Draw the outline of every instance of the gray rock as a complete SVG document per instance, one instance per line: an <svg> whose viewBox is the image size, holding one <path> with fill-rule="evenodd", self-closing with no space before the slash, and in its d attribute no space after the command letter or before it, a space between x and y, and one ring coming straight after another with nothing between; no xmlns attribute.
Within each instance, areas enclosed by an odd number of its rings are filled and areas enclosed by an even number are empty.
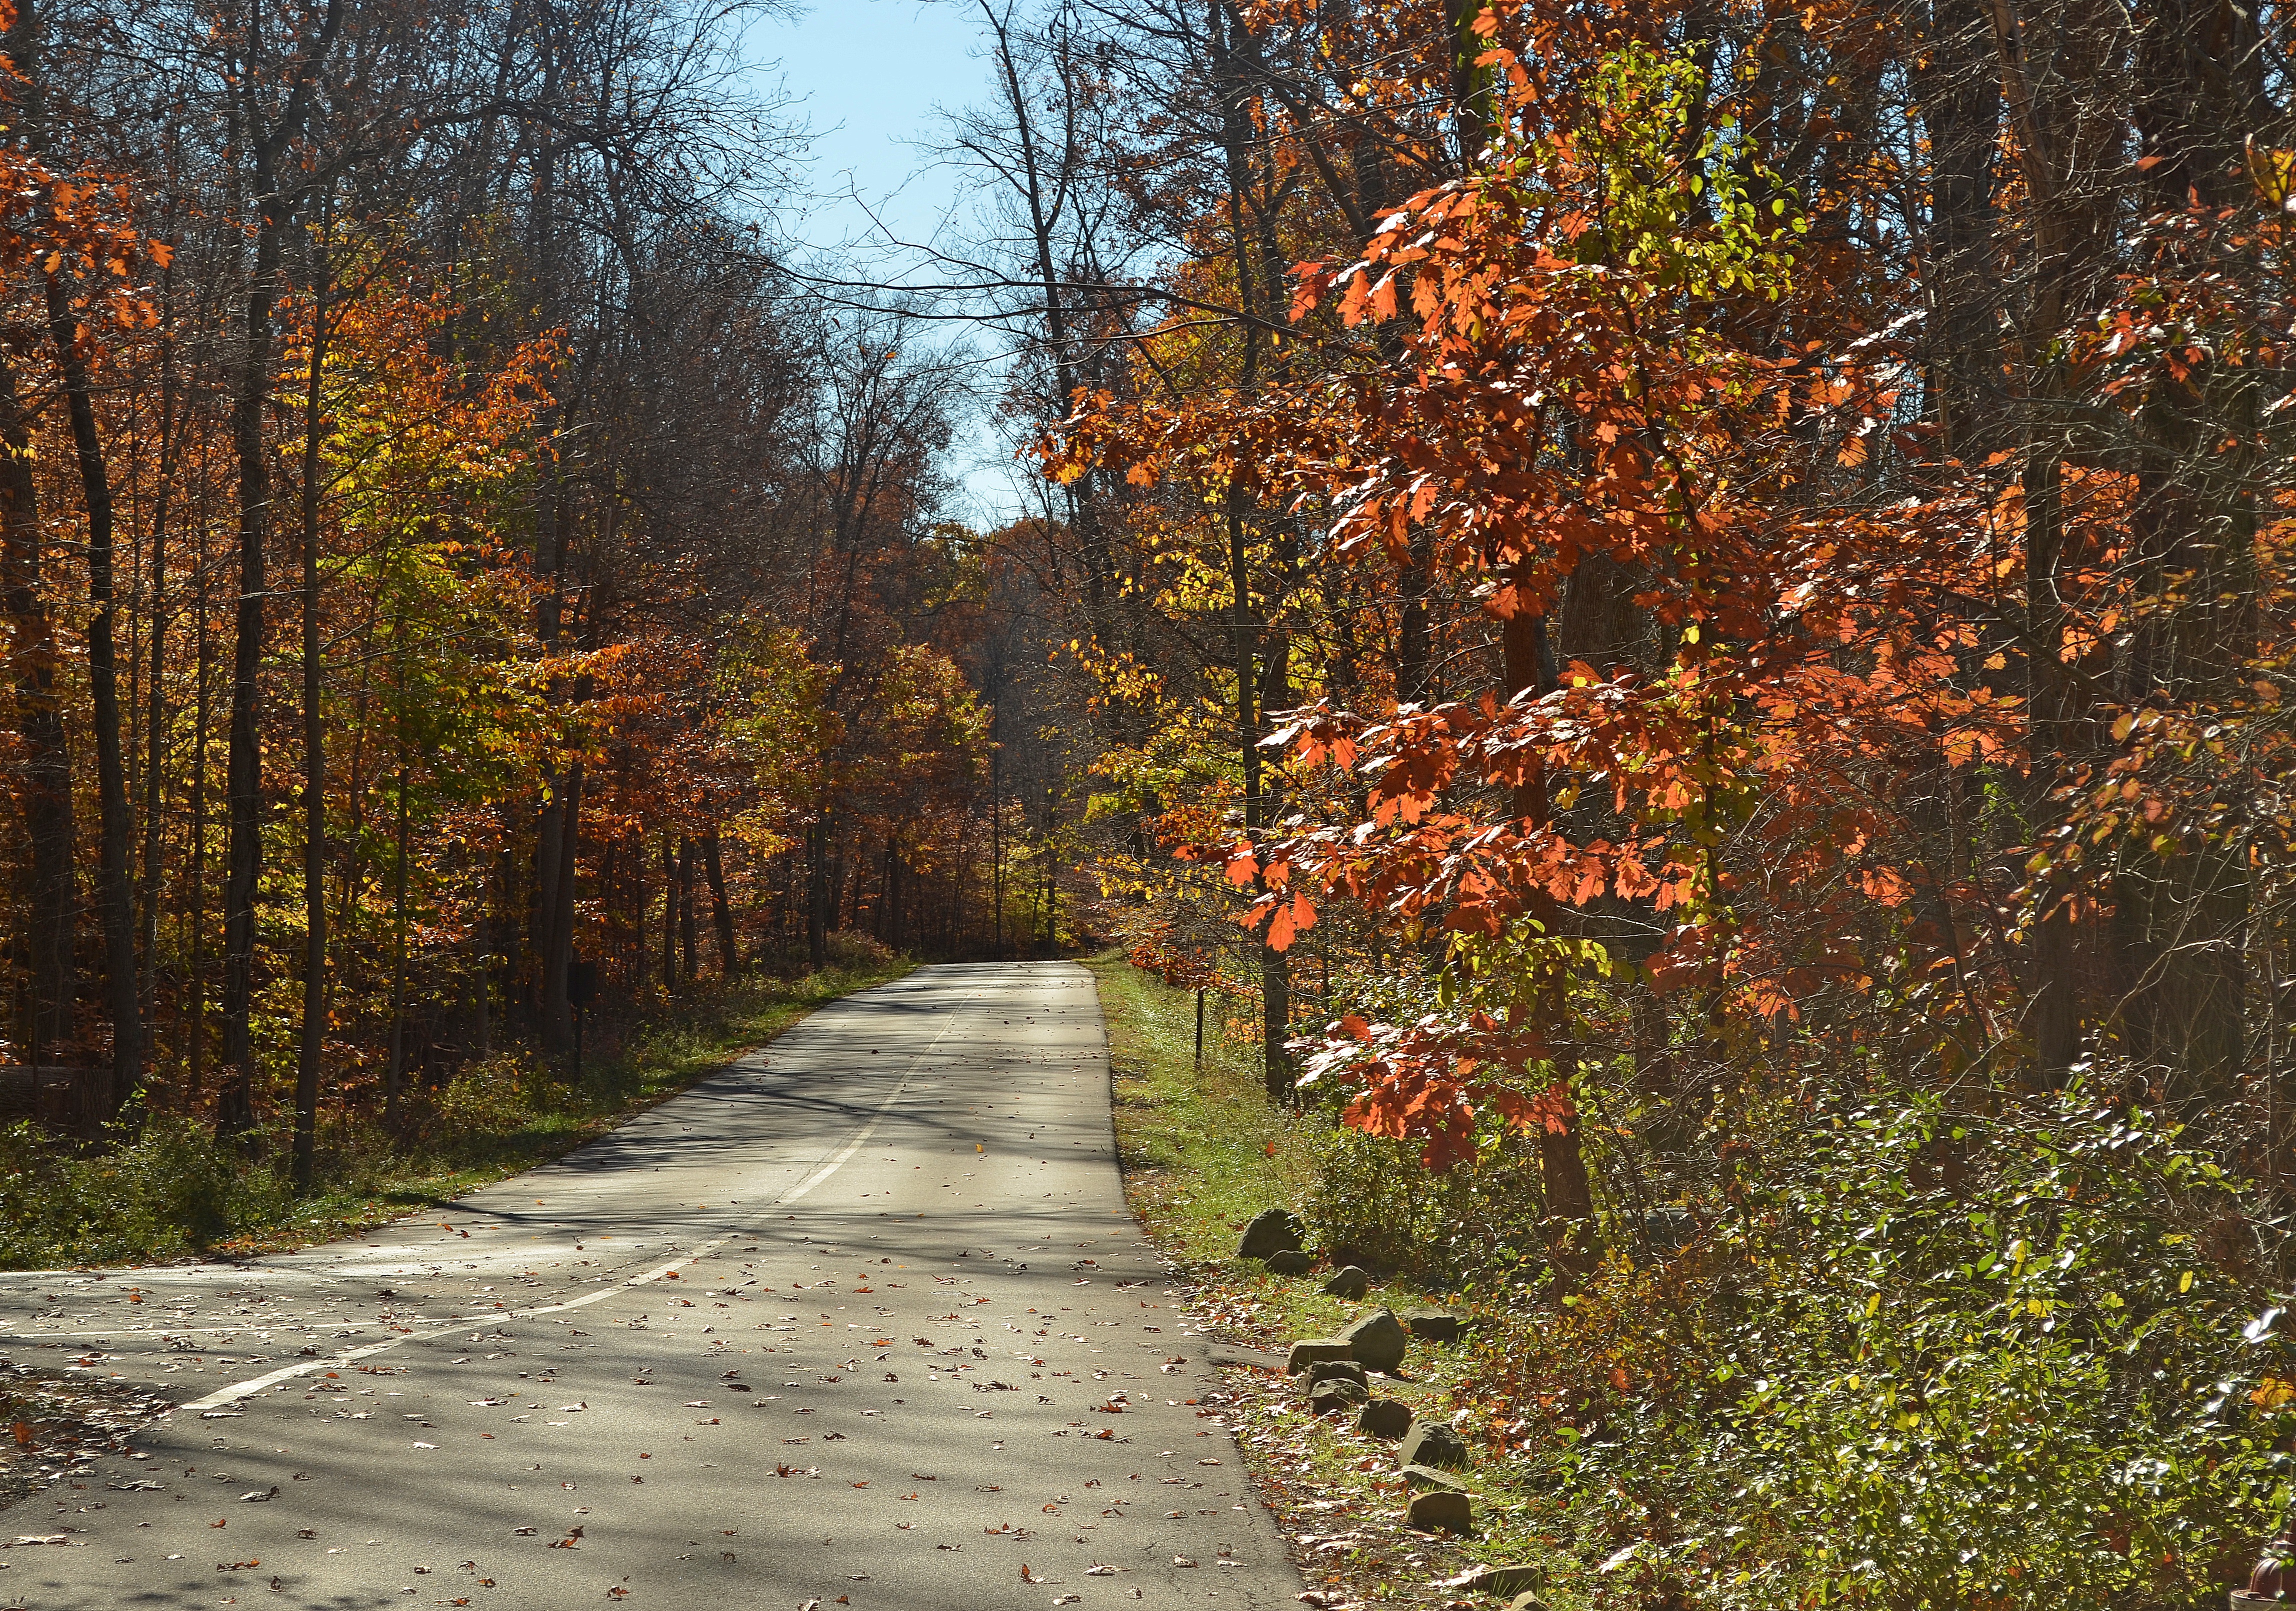
<svg viewBox="0 0 2296 1611"><path fill-rule="evenodd" d="M1364 1296L1369 1290L1370 1279L1366 1272L1358 1266L1349 1265L1336 1271L1324 1284L1323 1289L1326 1293L1344 1300L1353 1300Z"/></svg>
<svg viewBox="0 0 2296 1611"><path fill-rule="evenodd" d="M1271 1208L1256 1216L1245 1228L1239 1247L1239 1257L1264 1260L1275 1253L1301 1249L1304 1242L1304 1228L1296 1215L1283 1208Z"/></svg>
<svg viewBox="0 0 2296 1611"><path fill-rule="evenodd" d="M1480 1566L1445 1582L1442 1586L1468 1592L1508 1597L1544 1589L1545 1569L1534 1565L1518 1564L1514 1565Z"/></svg>
<svg viewBox="0 0 2296 1611"><path fill-rule="evenodd" d="M1406 1464L1401 1467L1398 1474L1409 1488L1414 1491L1428 1489L1443 1489L1462 1492L1468 1492L1464 1484L1448 1473L1424 1465Z"/></svg>
<svg viewBox="0 0 2296 1611"><path fill-rule="evenodd" d="M1287 1364L1288 1372L1296 1376L1319 1361L1353 1359L1352 1345L1346 1340L1339 1338L1310 1338L1296 1340L1291 1346Z"/></svg>
<svg viewBox="0 0 2296 1611"><path fill-rule="evenodd" d="M1399 1439L1409 1430L1413 1418L1408 1406L1395 1401L1372 1400L1365 1404L1357 1421L1358 1430L1369 1435L1389 1440Z"/></svg>
<svg viewBox="0 0 2296 1611"><path fill-rule="evenodd" d="M1468 1533L1472 1526L1472 1509L1468 1496L1464 1492L1439 1489L1430 1489L1414 1496L1409 1503L1408 1524L1412 1528L1426 1532Z"/></svg>
<svg viewBox="0 0 2296 1611"><path fill-rule="evenodd" d="M1409 1311L1402 1319L1414 1338L1425 1342L1440 1344L1456 1343L1463 1334L1465 1326L1463 1318L1447 1311L1426 1309Z"/></svg>
<svg viewBox="0 0 2296 1611"><path fill-rule="evenodd" d="M1312 1411L1319 1415L1362 1405L1369 1399L1368 1390L1361 1384L1345 1377L1328 1377L1315 1384L1308 1400Z"/></svg>
<svg viewBox="0 0 2296 1611"><path fill-rule="evenodd" d="M1312 1270L1315 1262L1311 1255L1297 1248L1278 1251L1269 1255L1265 1262L1265 1267L1270 1273L1283 1276L1305 1275Z"/></svg>
<svg viewBox="0 0 2296 1611"><path fill-rule="evenodd" d="M1398 1452L1400 1465L1415 1465L1459 1469L1469 1465L1469 1454L1464 1441L1455 1429L1444 1423L1414 1421L1403 1437Z"/></svg>
<svg viewBox="0 0 2296 1611"><path fill-rule="evenodd" d="M1391 1311L1382 1307L1357 1319L1340 1335L1351 1347L1351 1356L1370 1369L1392 1374L1401 1364L1408 1348L1409 1336Z"/></svg>
<svg viewBox="0 0 2296 1611"><path fill-rule="evenodd" d="M1318 1361L1309 1366L1307 1372L1308 1386L1311 1390L1317 1382L1334 1377L1347 1378L1368 1389L1367 1374L1362 1366L1351 1360L1326 1360Z"/></svg>
<svg viewBox="0 0 2296 1611"><path fill-rule="evenodd" d="M1509 1603L1508 1611L1548 1611L1546 1604L1537 1590L1529 1590L1520 1594Z"/></svg>

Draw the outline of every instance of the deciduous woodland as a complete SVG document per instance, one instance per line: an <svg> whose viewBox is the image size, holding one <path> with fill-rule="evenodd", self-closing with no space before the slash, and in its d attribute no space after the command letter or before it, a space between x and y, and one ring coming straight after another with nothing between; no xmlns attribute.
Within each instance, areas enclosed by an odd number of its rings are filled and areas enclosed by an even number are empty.
<svg viewBox="0 0 2296 1611"><path fill-rule="evenodd" d="M14 1097L57 1145L99 1155L165 1119L306 1184L461 1080L560 1077L581 998L628 1020L744 971L816 968L841 946L964 958L1105 941L1208 999L1318 1155L1307 1221L1321 1248L1482 1304L1483 1371L1458 1410L1594 1605L2198 1606L2243 1582L2290 1503L2296 1384L2284 1312L2296 1166L2291 557L2296 557L2296 127L2283 8L2093 0L988 0L947 139L977 209L896 292L783 253L770 226L788 112L742 97L726 15L673 0L106 4L19 0L8 20L0 418L0 596L10 630L5 938ZM1032 470L1036 508L993 530L952 519L949 448L971 388Z"/></svg>

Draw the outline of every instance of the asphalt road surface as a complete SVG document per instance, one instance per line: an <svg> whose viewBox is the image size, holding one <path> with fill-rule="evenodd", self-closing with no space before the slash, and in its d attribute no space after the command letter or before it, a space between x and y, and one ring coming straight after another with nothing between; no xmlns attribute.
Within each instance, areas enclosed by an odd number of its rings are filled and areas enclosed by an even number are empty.
<svg viewBox="0 0 2296 1611"><path fill-rule="evenodd" d="M1113 1155L1103 1032L1089 974L1069 964L936 966L822 1009L772 1045L580 1152L436 1212L339 1244L244 1264L0 1276L0 1355L150 1385L179 1407L135 1435L131 1452L66 1475L0 1518L0 1607L570 1607L600 1606L951 1611L977 1607L1289 1607L1302 1586L1214 1408L1193 1402L1218 1387L1165 1268L1125 1210Z"/></svg>

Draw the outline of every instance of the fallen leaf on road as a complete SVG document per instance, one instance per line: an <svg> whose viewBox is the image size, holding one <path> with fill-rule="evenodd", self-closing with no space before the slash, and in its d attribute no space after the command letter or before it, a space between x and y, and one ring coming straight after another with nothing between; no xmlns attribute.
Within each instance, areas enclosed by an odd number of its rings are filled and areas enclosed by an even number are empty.
<svg viewBox="0 0 2296 1611"><path fill-rule="evenodd" d="M254 1503L266 1502L276 1497L280 1491L275 1485L266 1491L251 1491L240 1496L241 1502Z"/></svg>
<svg viewBox="0 0 2296 1611"><path fill-rule="evenodd" d="M1173 1559L1174 1566L1178 1567L1190 1568L1195 1567L1198 1564L1195 1560L1185 1557L1176 1556Z"/></svg>
<svg viewBox="0 0 2296 1611"><path fill-rule="evenodd" d="M61 1545L67 1543L67 1536L62 1534L47 1535L19 1535L14 1541L14 1546Z"/></svg>

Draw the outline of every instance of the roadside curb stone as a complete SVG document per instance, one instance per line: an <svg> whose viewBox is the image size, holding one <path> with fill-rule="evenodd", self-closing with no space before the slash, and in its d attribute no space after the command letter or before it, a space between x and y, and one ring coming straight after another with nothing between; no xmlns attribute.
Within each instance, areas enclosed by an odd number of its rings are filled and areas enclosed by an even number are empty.
<svg viewBox="0 0 2296 1611"><path fill-rule="evenodd" d="M1465 1328L1463 1318L1447 1311L1437 1310L1417 1310L1407 1312L1402 1319L1414 1337L1427 1343L1441 1344L1457 1342Z"/></svg>
<svg viewBox="0 0 2296 1611"><path fill-rule="evenodd" d="M1412 1528L1429 1532L1467 1533L1472 1528L1472 1505L1466 1493L1454 1490L1431 1489L1415 1495L1409 1504L1408 1523Z"/></svg>
<svg viewBox="0 0 2296 1611"><path fill-rule="evenodd" d="M1542 1590L1546 1582L1546 1572L1540 1566L1525 1564L1481 1566L1449 1582L1445 1586L1468 1592L1509 1597Z"/></svg>
<svg viewBox="0 0 2296 1611"><path fill-rule="evenodd" d="M1409 1336L1391 1311L1382 1307L1358 1319L1341 1333L1341 1337L1350 1345L1351 1356L1369 1369L1391 1374L1401 1365L1409 1347Z"/></svg>
<svg viewBox="0 0 2296 1611"><path fill-rule="evenodd" d="M1353 1360L1352 1344L1341 1338L1308 1338L1293 1341L1289 1352L1287 1369L1290 1374L1299 1375L1318 1361Z"/></svg>
<svg viewBox="0 0 2296 1611"><path fill-rule="evenodd" d="M1414 1489L1446 1489L1464 1493L1468 1492L1464 1484L1452 1475L1431 1467L1416 1464L1406 1464L1400 1467L1399 1473L1408 1487Z"/></svg>
<svg viewBox="0 0 2296 1611"><path fill-rule="evenodd" d="M1458 1469L1468 1466L1469 1454L1464 1442L1454 1429L1446 1424L1414 1421L1404 1436L1398 1452L1400 1464L1406 1466L1426 1466Z"/></svg>
<svg viewBox="0 0 2296 1611"><path fill-rule="evenodd" d="M1372 1400L1365 1404L1358 1419L1358 1429L1368 1434L1388 1440L1400 1439L1408 1430L1413 1418L1408 1406L1391 1400Z"/></svg>
<svg viewBox="0 0 2296 1611"><path fill-rule="evenodd" d="M1246 1227L1239 1245L1239 1257L1263 1260L1277 1253L1300 1250L1304 1241L1304 1227L1296 1215L1283 1208L1271 1208L1254 1217Z"/></svg>

